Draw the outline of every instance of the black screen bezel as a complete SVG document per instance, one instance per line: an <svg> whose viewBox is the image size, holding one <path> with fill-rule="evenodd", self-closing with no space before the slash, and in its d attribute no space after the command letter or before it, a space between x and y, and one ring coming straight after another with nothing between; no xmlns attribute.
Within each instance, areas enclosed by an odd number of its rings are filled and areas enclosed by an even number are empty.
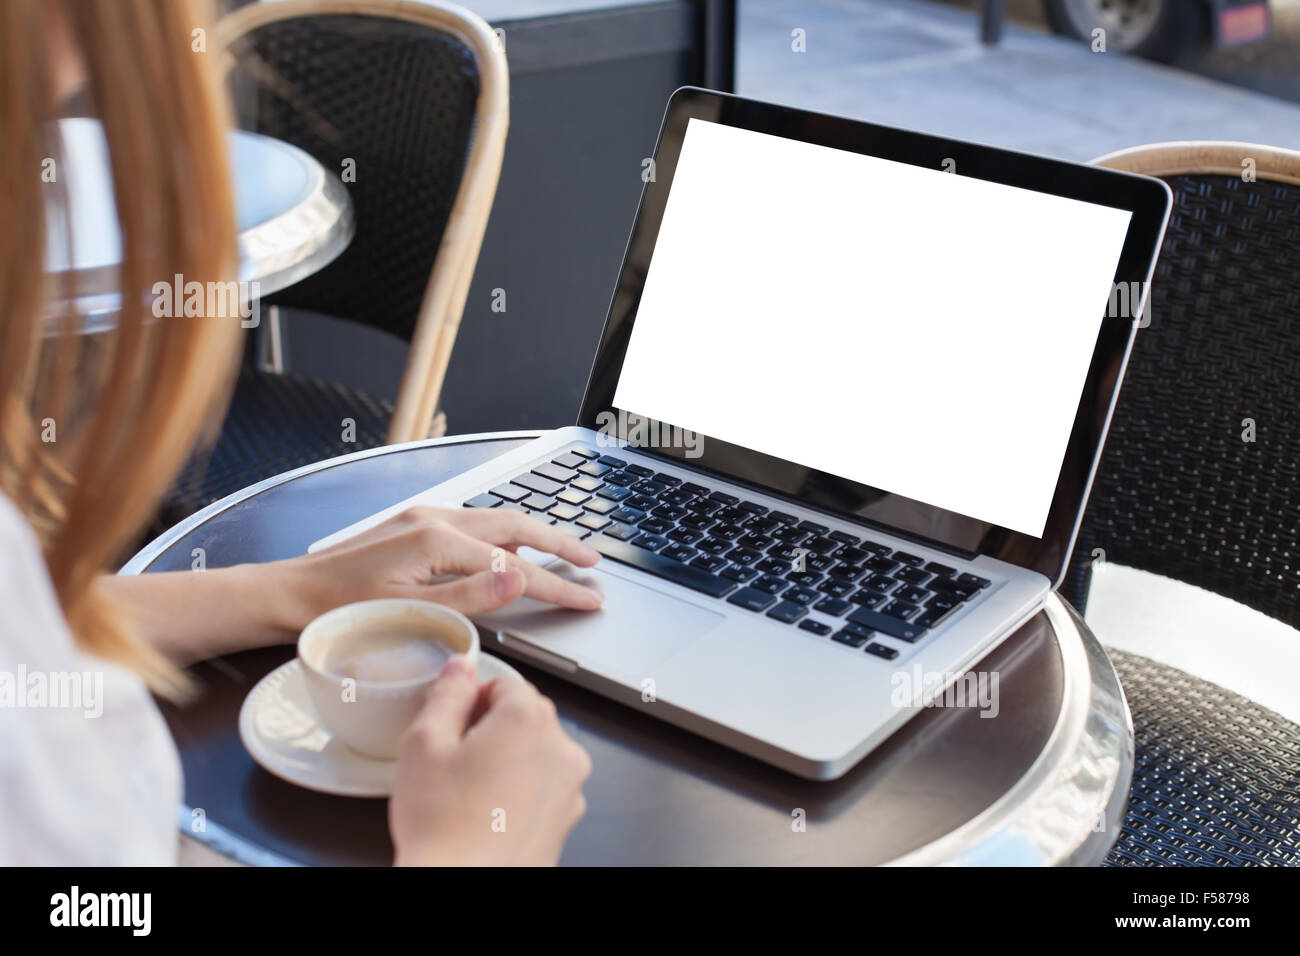
<svg viewBox="0 0 1300 956"><path fill-rule="evenodd" d="M1172 194L1156 179L759 102L686 86L676 91L669 101L654 154L654 179L646 182L583 401L578 425L600 430L599 413L614 410L613 397L689 118L695 118L932 169L954 162L956 174L1132 211L1129 228L1113 281L1148 283L1169 212ZM643 453L704 471L782 498L813 506L868 527L876 527L968 557L983 553L1042 573L1055 583L1061 581L1138 319L1104 316L1041 539L983 522L704 436L701 456L689 459L682 448L641 448ZM905 526L875 521L860 511L891 496L917 518Z"/></svg>

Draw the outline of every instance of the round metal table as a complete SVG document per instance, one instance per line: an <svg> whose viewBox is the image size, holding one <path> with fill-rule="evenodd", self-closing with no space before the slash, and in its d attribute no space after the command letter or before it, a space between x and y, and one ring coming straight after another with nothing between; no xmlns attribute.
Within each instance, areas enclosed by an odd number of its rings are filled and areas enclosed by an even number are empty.
<svg viewBox="0 0 1300 956"><path fill-rule="evenodd" d="M256 293L267 296L315 272L338 256L352 239L354 228L351 201L344 184L304 151L280 140L237 130L229 135L230 159L235 196L240 282L257 283ZM119 302L118 275L121 247L107 145L101 123L92 118L69 118L58 121L64 161L58 173L66 191L70 223L59 216L49 217L46 247L46 273L61 275L75 291L74 307L87 333L111 328Z"/></svg>
<svg viewBox="0 0 1300 956"><path fill-rule="evenodd" d="M1000 711L992 720L969 708L925 709L843 778L825 783L802 780L515 661L516 666L556 703L564 727L591 753L595 769L585 789L589 810L566 844L565 864L1098 864L1118 836L1132 771L1134 741L1130 715L1114 670L1100 645L1072 609L1053 595L1043 611L986 657L977 669L1000 673ZM277 779L254 763L237 736L237 714L244 697L260 678L294 654L287 645L223 657L195 668L205 692L184 710L164 705L165 716L181 751L187 799L178 816L181 829L226 856L246 863L388 864L392 857L384 801L335 797L307 791ZM273 478L219 501L162 535L129 561L121 574L190 569L194 549L203 547L208 568L301 555L313 540L506 451L538 433L511 432L426 440L343 456Z"/></svg>

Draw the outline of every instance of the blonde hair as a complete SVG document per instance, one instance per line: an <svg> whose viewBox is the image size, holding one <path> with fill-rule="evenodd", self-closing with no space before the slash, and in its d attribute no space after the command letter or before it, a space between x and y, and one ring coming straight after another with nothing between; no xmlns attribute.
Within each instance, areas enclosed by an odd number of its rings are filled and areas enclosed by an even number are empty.
<svg viewBox="0 0 1300 956"><path fill-rule="evenodd" d="M185 679L160 653L132 636L129 623L96 583L151 518L171 482L225 402L242 341L238 318L156 318L149 304L153 285L179 274L188 282L228 281L236 276L236 231L225 152L229 115L219 76L218 50L198 50L210 26L207 0L61 0L61 11L87 70L87 96L106 133L122 241L120 313L111 332L85 336L66 301L78 292L66 278L51 285L43 263L50 216L76 217L64 202L49 45L51 18L60 14L48 0L0 1L0 178L0 409L0 484L38 533L58 599L79 647L135 669L156 691L174 696L184 691ZM54 159L55 183L41 175Z"/></svg>

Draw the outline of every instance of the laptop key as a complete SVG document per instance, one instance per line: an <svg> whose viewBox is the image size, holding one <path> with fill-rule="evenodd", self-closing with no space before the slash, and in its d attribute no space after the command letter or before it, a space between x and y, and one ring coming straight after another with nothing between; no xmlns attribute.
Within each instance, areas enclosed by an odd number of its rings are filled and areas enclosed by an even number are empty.
<svg viewBox="0 0 1300 956"><path fill-rule="evenodd" d="M574 523L593 531L599 531L612 523L609 518L596 514L587 514L580 518Z"/></svg>
<svg viewBox="0 0 1300 956"><path fill-rule="evenodd" d="M708 554L720 555L730 550L732 546L730 541L709 537L696 545L698 549Z"/></svg>
<svg viewBox="0 0 1300 956"><path fill-rule="evenodd" d="M521 502L525 507L533 510L543 512L548 510L557 503L556 499L549 496L538 494L531 494Z"/></svg>
<svg viewBox="0 0 1300 956"><path fill-rule="evenodd" d="M928 629L935 627L949 615L955 609L951 608L941 608L927 607L922 613L915 618L913 622L918 626Z"/></svg>
<svg viewBox="0 0 1300 956"><path fill-rule="evenodd" d="M970 573L963 573L957 579L958 583L978 590L989 586L991 582L989 580Z"/></svg>
<svg viewBox="0 0 1300 956"><path fill-rule="evenodd" d="M566 453L553 459L553 463L565 468L571 469L575 469L585 463L586 460L580 456L572 453Z"/></svg>
<svg viewBox="0 0 1300 956"><path fill-rule="evenodd" d="M816 586L824 577L821 573L806 571L793 571L786 574L786 579L794 584L806 587Z"/></svg>
<svg viewBox="0 0 1300 956"><path fill-rule="evenodd" d="M874 642L866 646L866 652L886 660L892 660L898 657L898 651L877 642Z"/></svg>
<svg viewBox="0 0 1300 956"><path fill-rule="evenodd" d="M642 533L631 542L636 546L651 551L657 551L669 544L668 539L660 535L649 533Z"/></svg>
<svg viewBox="0 0 1300 956"><path fill-rule="evenodd" d="M867 588L863 588L852 595L850 599L853 603L870 608L875 608L889 599L886 596L880 593Z"/></svg>
<svg viewBox="0 0 1300 956"><path fill-rule="evenodd" d="M518 502L529 496L529 490L512 483L507 483L491 489L490 493L495 496L510 502Z"/></svg>
<svg viewBox="0 0 1300 956"><path fill-rule="evenodd" d="M937 578L929 583L930 590L947 595L959 601L965 601L977 594L977 589L959 582L941 578Z"/></svg>
<svg viewBox="0 0 1300 956"><path fill-rule="evenodd" d="M788 600L784 600L766 612L766 616L784 623L793 623L806 616L807 610L804 606Z"/></svg>
<svg viewBox="0 0 1300 956"><path fill-rule="evenodd" d="M756 503L748 501L741 501L737 507L744 511L754 515L765 515L769 509Z"/></svg>
<svg viewBox="0 0 1300 956"><path fill-rule="evenodd" d="M785 592L783 599L787 601L792 601L802 605L809 605L823 597L819 592L802 586L796 586Z"/></svg>
<svg viewBox="0 0 1300 956"><path fill-rule="evenodd" d="M501 503L502 499L486 492L475 496L463 503L465 507L478 508L490 508L498 506Z"/></svg>
<svg viewBox="0 0 1300 956"><path fill-rule="evenodd" d="M513 484L543 495L551 496L555 495L564 488L564 484L542 476L529 473L518 476L511 480Z"/></svg>
<svg viewBox="0 0 1300 956"><path fill-rule="evenodd" d="M697 497L708 494L709 490L707 487L694 483L688 483L681 484L681 490Z"/></svg>
<svg viewBox="0 0 1300 956"><path fill-rule="evenodd" d="M549 516L562 521L568 521L580 516L583 514L583 510L570 504L562 503L557 503L549 512Z"/></svg>
<svg viewBox="0 0 1300 956"><path fill-rule="evenodd" d="M799 623L798 628L820 636L824 636L830 633L832 629L829 625L815 619L809 618Z"/></svg>
<svg viewBox="0 0 1300 956"><path fill-rule="evenodd" d="M663 485L671 487L675 487L682 484L682 480L675 476L665 473L660 472L653 475L653 480Z"/></svg>
<svg viewBox="0 0 1300 956"><path fill-rule="evenodd" d="M831 578L819 584L817 589L824 594L834 597L842 597L854 591L854 586L850 583Z"/></svg>
<svg viewBox="0 0 1300 956"><path fill-rule="evenodd" d="M882 574L876 574L862 582L864 586L883 593L888 593L898 586L898 582L886 575Z"/></svg>
<svg viewBox="0 0 1300 956"><path fill-rule="evenodd" d="M601 463L609 466L612 468L622 468L626 466L627 462L611 455L603 455L597 460Z"/></svg>
<svg viewBox="0 0 1300 956"><path fill-rule="evenodd" d="M662 519L650 517L645 519L640 523L640 527L643 532L656 535L663 535L672 528L672 524Z"/></svg>
<svg viewBox="0 0 1300 956"><path fill-rule="evenodd" d="M834 634L832 639L837 642L856 648L865 644L868 639L867 637L846 629Z"/></svg>
<svg viewBox="0 0 1300 956"><path fill-rule="evenodd" d="M573 488L566 488L554 496L561 501L571 505L580 505L589 500L591 496L589 493Z"/></svg>
<svg viewBox="0 0 1300 956"><path fill-rule="evenodd" d="M843 615L852 605L847 601L841 598L835 597L827 597L814 605L814 609L826 614L838 617Z"/></svg>
<svg viewBox="0 0 1300 956"><path fill-rule="evenodd" d="M765 575L754 582L751 587L764 591L771 594L777 594L788 587L788 582L778 577L770 575Z"/></svg>
<svg viewBox="0 0 1300 956"><path fill-rule="evenodd" d="M830 531L828 527L822 524L808 520L799 523L797 527L801 530L819 535L823 535Z"/></svg>
<svg viewBox="0 0 1300 956"><path fill-rule="evenodd" d="M676 527L671 530L667 533L667 537L678 543L688 545L693 544L703 536L701 532L695 531L688 528Z"/></svg>
<svg viewBox="0 0 1300 956"><path fill-rule="evenodd" d="M919 567L925 563L924 559L916 555L901 551L896 551L890 556L896 561L905 564Z"/></svg>
<svg viewBox="0 0 1300 956"><path fill-rule="evenodd" d="M585 475L598 478L603 476L612 470L610 466L602 464L597 461L593 461L581 466L577 470Z"/></svg>
<svg viewBox="0 0 1300 956"><path fill-rule="evenodd" d="M660 554L673 560L683 562L689 562L696 553L694 549L685 545L674 543L663 549Z"/></svg>
<svg viewBox="0 0 1300 956"><path fill-rule="evenodd" d="M584 504L584 508L589 511L599 515L606 515L613 511L617 510L617 506L614 502L601 498L595 498L588 501Z"/></svg>
<svg viewBox="0 0 1300 956"><path fill-rule="evenodd" d="M947 611L956 607L961 603L958 599L942 593L937 593L926 604L927 610L934 610Z"/></svg>
<svg viewBox="0 0 1300 956"><path fill-rule="evenodd" d="M733 549L727 553L728 559L735 564L750 565L762 557L761 552L741 546Z"/></svg>
<svg viewBox="0 0 1300 956"><path fill-rule="evenodd" d="M807 567L812 570L823 572L827 572L833 569L837 563L833 558L823 555L814 555L807 558Z"/></svg>
<svg viewBox="0 0 1300 956"><path fill-rule="evenodd" d="M853 565L841 564L830 569L829 574L836 579L851 583L855 582L864 575L864 570Z"/></svg>
<svg viewBox="0 0 1300 956"><path fill-rule="evenodd" d="M752 568L734 565L730 565L718 572L720 576L735 581L742 583L746 582L757 576L758 572Z"/></svg>
<svg viewBox="0 0 1300 956"><path fill-rule="evenodd" d="M586 459L595 459L599 457L599 453L595 450L588 446L576 446L570 449L571 453L578 455Z"/></svg>
<svg viewBox="0 0 1300 956"><path fill-rule="evenodd" d="M804 547L819 554L831 555L841 546L827 536L817 535L802 543Z"/></svg>
<svg viewBox="0 0 1300 956"><path fill-rule="evenodd" d="M636 528L629 525L619 523L615 523L609 527L605 528L603 533L620 541L627 541L637 536L639 533Z"/></svg>
<svg viewBox="0 0 1300 956"><path fill-rule="evenodd" d="M929 562L924 566L924 570L941 577L953 577L956 573L955 569L937 562Z"/></svg>
<svg viewBox="0 0 1300 956"><path fill-rule="evenodd" d="M833 556L843 563L859 566L870 557L869 553L861 549L850 546L845 546L836 551Z"/></svg>
<svg viewBox="0 0 1300 956"><path fill-rule="evenodd" d="M921 568L915 567L905 567L895 572L894 576L900 580L913 585L921 584L933 576L931 572L928 572Z"/></svg>
<svg viewBox="0 0 1300 956"><path fill-rule="evenodd" d="M739 501L738 497L721 491L716 491L709 495L709 500L719 504L721 506L735 506Z"/></svg>
<svg viewBox="0 0 1300 956"><path fill-rule="evenodd" d="M656 507L660 504L654 497L642 494L634 494L626 499L626 503L630 506L648 512Z"/></svg>
<svg viewBox="0 0 1300 956"><path fill-rule="evenodd" d="M912 586L906 586L895 592L893 596L900 601L920 605L930 596L930 592L923 588Z"/></svg>
<svg viewBox="0 0 1300 956"><path fill-rule="evenodd" d="M691 562L692 566L702 569L711 573L717 573L727 565L726 559L715 555L700 555Z"/></svg>
<svg viewBox="0 0 1300 956"><path fill-rule="evenodd" d="M856 607L848 616L850 620L866 628L879 631L887 635L912 642L920 638L926 629L915 623L909 623L898 618L864 607Z"/></svg>
<svg viewBox="0 0 1300 956"><path fill-rule="evenodd" d="M667 490L668 486L649 479L641 479L631 486L632 490L637 493L649 496L657 496L663 491Z"/></svg>
<svg viewBox="0 0 1300 956"><path fill-rule="evenodd" d="M899 620L906 621L920 609L918 605L901 600L895 600L881 608L882 613L898 618Z"/></svg>
<svg viewBox="0 0 1300 956"><path fill-rule="evenodd" d="M771 511L769 517L783 524L797 524L798 520L797 516L779 511Z"/></svg>
<svg viewBox="0 0 1300 956"><path fill-rule="evenodd" d="M766 592L750 587L744 587L727 597L728 602L755 612L762 612L777 602L776 597Z"/></svg>
<svg viewBox="0 0 1300 956"><path fill-rule="evenodd" d="M564 483L568 482L577 476L577 470L562 467L548 462L535 466L532 470L534 473L558 482Z"/></svg>
<svg viewBox="0 0 1300 956"><path fill-rule="evenodd" d="M633 464L628 464L625 469L627 472L640 478L648 478L655 474L653 470L644 466Z"/></svg>
<svg viewBox="0 0 1300 956"><path fill-rule="evenodd" d="M622 506L609 516L615 521L630 525L638 523L646 517L645 513L637 509L625 506Z"/></svg>
<svg viewBox="0 0 1300 956"><path fill-rule="evenodd" d="M640 480L624 471L619 472L612 472L604 476L603 480L608 484L626 488Z"/></svg>
<svg viewBox="0 0 1300 956"><path fill-rule="evenodd" d="M606 485L608 486L600 489L596 494L600 497L615 502L621 502L632 494L629 489L624 487Z"/></svg>
<svg viewBox="0 0 1300 956"><path fill-rule="evenodd" d="M847 532L837 530L830 532L829 537L843 544L851 546L855 546L861 541L859 537Z"/></svg>
<svg viewBox="0 0 1300 956"><path fill-rule="evenodd" d="M571 481L570 485L581 490L591 492L597 492L601 490L603 486L602 482L594 478L585 475L581 475Z"/></svg>
<svg viewBox="0 0 1300 956"><path fill-rule="evenodd" d="M689 513L680 519L679 524L692 529L702 531L708 528L714 524L715 520L708 516L695 513Z"/></svg>
<svg viewBox="0 0 1300 956"><path fill-rule="evenodd" d="M878 555L865 561L863 566L871 571L883 574L888 573L898 566L898 563L882 556Z"/></svg>

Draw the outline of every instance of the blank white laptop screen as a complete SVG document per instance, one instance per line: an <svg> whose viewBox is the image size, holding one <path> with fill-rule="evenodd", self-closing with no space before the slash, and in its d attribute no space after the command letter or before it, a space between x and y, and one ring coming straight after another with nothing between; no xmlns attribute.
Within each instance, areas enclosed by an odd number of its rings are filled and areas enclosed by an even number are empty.
<svg viewBox="0 0 1300 956"><path fill-rule="evenodd" d="M1130 212L735 128L690 119L614 398L617 408L1041 538L1131 216Z"/></svg>

